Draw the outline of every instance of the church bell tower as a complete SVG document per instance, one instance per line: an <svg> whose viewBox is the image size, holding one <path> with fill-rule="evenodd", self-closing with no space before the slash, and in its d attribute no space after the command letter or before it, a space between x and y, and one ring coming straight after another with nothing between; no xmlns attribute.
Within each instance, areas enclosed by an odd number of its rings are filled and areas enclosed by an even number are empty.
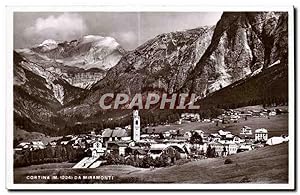
<svg viewBox="0 0 300 195"><path fill-rule="evenodd" d="M132 134L132 140L135 141L140 141L140 118L139 113L137 109L134 109L133 112L133 119Z"/></svg>

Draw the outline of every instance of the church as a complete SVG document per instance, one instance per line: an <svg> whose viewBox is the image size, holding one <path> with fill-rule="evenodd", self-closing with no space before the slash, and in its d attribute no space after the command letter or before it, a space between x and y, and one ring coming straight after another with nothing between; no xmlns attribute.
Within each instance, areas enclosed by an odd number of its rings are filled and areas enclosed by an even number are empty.
<svg viewBox="0 0 300 195"><path fill-rule="evenodd" d="M139 142L140 140L140 118L138 109L134 109L133 112L133 118L132 133L132 140L136 142Z"/></svg>

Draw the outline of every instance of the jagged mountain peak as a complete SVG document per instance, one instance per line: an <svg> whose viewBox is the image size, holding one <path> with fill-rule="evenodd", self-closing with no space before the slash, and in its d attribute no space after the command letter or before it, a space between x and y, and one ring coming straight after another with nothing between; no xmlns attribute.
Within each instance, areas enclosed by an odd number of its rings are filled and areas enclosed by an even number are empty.
<svg viewBox="0 0 300 195"><path fill-rule="evenodd" d="M48 39L44 41L36 47L20 49L16 51L22 54L34 61L39 62L43 59L46 61L54 61L64 65L71 66L79 67L84 69L97 68L107 70L114 66L126 52L121 46L114 38L110 37L105 37L98 35L87 35L75 40L62 42L58 43L54 40ZM50 66L54 66L51 63Z"/></svg>
<svg viewBox="0 0 300 195"><path fill-rule="evenodd" d="M74 86L82 88L90 88L95 83L104 77L109 69L115 66L126 52L114 38L110 37L105 37L98 35L87 35L75 40L62 42L58 43L54 40L50 39L43 41L40 45L31 48L17 49L16 52L23 56L31 62L37 64L44 69L56 75L58 75Z"/></svg>

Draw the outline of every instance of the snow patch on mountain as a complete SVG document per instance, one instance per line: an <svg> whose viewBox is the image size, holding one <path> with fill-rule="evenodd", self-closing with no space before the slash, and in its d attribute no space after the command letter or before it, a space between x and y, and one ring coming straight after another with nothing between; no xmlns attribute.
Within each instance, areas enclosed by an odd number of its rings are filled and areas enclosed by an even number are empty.
<svg viewBox="0 0 300 195"><path fill-rule="evenodd" d="M52 90L54 94L54 96L60 103L62 105L64 104L63 99L64 101L64 89L62 85L58 84L51 83L52 87Z"/></svg>
<svg viewBox="0 0 300 195"><path fill-rule="evenodd" d="M280 60L277 60L277 61L267 67L269 68L275 65L280 64Z"/></svg>
<svg viewBox="0 0 300 195"><path fill-rule="evenodd" d="M28 48L21 48L19 49L15 49L15 50L17 53L31 55L35 53L30 49Z"/></svg>
<svg viewBox="0 0 300 195"><path fill-rule="evenodd" d="M77 59L72 62L73 65L78 64L82 66L79 66L85 69L95 68L99 68L103 70L108 70L112 67L118 63L122 56L120 52L119 51L120 46L114 38L110 37L106 37L91 35L86 35L88 36L84 36L80 42L80 45L89 43L92 44L90 49L85 55L77 57Z"/></svg>
<svg viewBox="0 0 300 195"><path fill-rule="evenodd" d="M76 87L78 87L84 89L90 89L93 85L99 81L100 80L96 80L94 81L86 81L74 83L72 85Z"/></svg>
<svg viewBox="0 0 300 195"><path fill-rule="evenodd" d="M42 47L42 51L47 51L57 48L58 45L56 41L51 39L49 39L44 41L38 46Z"/></svg>
<svg viewBox="0 0 300 195"><path fill-rule="evenodd" d="M104 37L96 35L88 35L83 37L81 42L79 43L83 44L92 42L93 44L93 46L98 47L107 47L114 48L118 46L119 46L119 42L118 44L117 42L114 38L110 37Z"/></svg>
<svg viewBox="0 0 300 195"><path fill-rule="evenodd" d="M259 68L253 72L252 72L251 76L254 76L260 73L261 71L262 73L263 67L262 65L260 68Z"/></svg>
<svg viewBox="0 0 300 195"><path fill-rule="evenodd" d="M49 39L44 41L38 46L42 46L53 45L57 45L57 42L55 40Z"/></svg>
<svg viewBox="0 0 300 195"><path fill-rule="evenodd" d="M254 76L258 74L263 71L263 66L261 66L261 67L253 72L252 72L251 76ZM278 60L272 64L271 64L267 67L269 68L275 65L280 64L280 60Z"/></svg>

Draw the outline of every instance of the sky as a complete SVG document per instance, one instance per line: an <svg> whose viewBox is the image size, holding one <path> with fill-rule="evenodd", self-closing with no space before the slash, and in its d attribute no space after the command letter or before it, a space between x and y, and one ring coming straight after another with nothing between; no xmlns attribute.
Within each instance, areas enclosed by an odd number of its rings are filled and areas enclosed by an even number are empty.
<svg viewBox="0 0 300 195"><path fill-rule="evenodd" d="M215 25L220 18L222 13L220 12L14 12L14 49L23 48L35 46L47 39L52 39L58 42L69 41L79 38L86 35L94 35L109 36L115 38L125 50L132 50L152 38L159 34L169 32L195 28L207 25Z"/></svg>

